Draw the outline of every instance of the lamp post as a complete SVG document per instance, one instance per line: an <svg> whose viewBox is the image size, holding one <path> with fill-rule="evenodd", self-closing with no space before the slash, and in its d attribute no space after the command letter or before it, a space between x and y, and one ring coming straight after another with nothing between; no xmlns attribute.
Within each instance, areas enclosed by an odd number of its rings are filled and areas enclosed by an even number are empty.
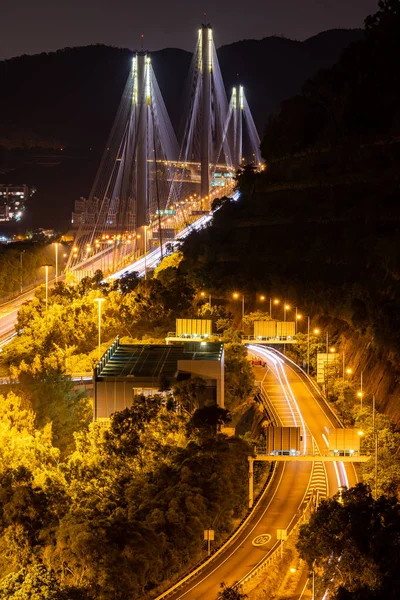
<svg viewBox="0 0 400 600"><path fill-rule="evenodd" d="M376 414L375 395L373 395L373 407L372 405L373 413L373 431L375 447L375 453L374 476L374 480L375 478L374 487L374 492L375 500L377 500L377 488L378 466L378 437L376 429Z"/></svg>
<svg viewBox="0 0 400 600"><path fill-rule="evenodd" d="M307 316L307 375L309 375L309 371L310 355L310 316Z"/></svg>
<svg viewBox="0 0 400 600"><path fill-rule="evenodd" d="M241 294L242 300L242 330L243 328L243 324L245 313L245 299L244 294ZM233 295L234 300L235 299L239 299L240 298L240 294L236 292Z"/></svg>
<svg viewBox="0 0 400 600"><path fill-rule="evenodd" d="M46 329L47 331L48 319L48 297L49 277L49 267L51 266L46 264L42 266L45 268L45 321Z"/></svg>
<svg viewBox="0 0 400 600"><path fill-rule="evenodd" d="M58 242L55 242L55 281L57 284L58 280Z"/></svg>
<svg viewBox="0 0 400 600"><path fill-rule="evenodd" d="M298 321L302 319L303 318L302 315L297 313L297 307L296 309L295 326L295 334L297 334L297 325Z"/></svg>
<svg viewBox="0 0 400 600"><path fill-rule="evenodd" d="M20 253L20 292L22 295L23 287L23 253L26 251L24 250L23 249Z"/></svg>
<svg viewBox="0 0 400 600"><path fill-rule="evenodd" d="M147 225L145 225L144 228L144 264L145 276L145 280L147 280Z"/></svg>
<svg viewBox="0 0 400 600"><path fill-rule="evenodd" d="M270 316L272 320L272 303L276 306L279 305L280 300L276 298L272 301L272 298L270 298Z"/></svg>
<svg viewBox="0 0 400 600"><path fill-rule="evenodd" d="M284 304L284 321L286 321L286 312L291 309L290 305L286 304Z"/></svg>
<svg viewBox="0 0 400 600"><path fill-rule="evenodd" d="M212 297L210 292L208 295L208 302L211 310L212 304ZM201 297L204 298L206 297L206 294L203 290L200 294Z"/></svg>
<svg viewBox="0 0 400 600"><path fill-rule="evenodd" d="M105 300L105 298L97 298L93 300L98 303L98 359L100 362L101 354L101 308L102 304Z"/></svg>

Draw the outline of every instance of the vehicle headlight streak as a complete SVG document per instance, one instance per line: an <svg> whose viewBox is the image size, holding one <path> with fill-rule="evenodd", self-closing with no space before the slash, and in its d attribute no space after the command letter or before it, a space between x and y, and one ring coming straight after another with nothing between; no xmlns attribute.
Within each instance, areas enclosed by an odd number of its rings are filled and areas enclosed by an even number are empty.
<svg viewBox="0 0 400 600"><path fill-rule="evenodd" d="M349 483L347 473L343 462L339 462L340 468L343 478L343 483L340 476L335 460L333 463L335 468L336 476L338 484L338 487L345 485L349 488ZM314 382L312 381L310 377L306 375L306 377L312 385L316 391L316 392L320 393ZM284 359L293 364L297 368L299 367L295 362L288 358ZM328 441L325 435L322 434L325 444L329 447ZM279 351L274 351L277 352Z"/></svg>
<svg viewBox="0 0 400 600"><path fill-rule="evenodd" d="M256 355L260 356L269 362L272 362L276 373L289 406L295 425L298 426L298 420L293 410L293 406L294 404L300 422L303 435L303 448L304 454L307 454L307 435L305 423L297 402L287 377L284 367L284 360L277 356L270 350L251 345L247 347ZM288 396L286 389L289 393ZM284 380L284 384L282 380Z"/></svg>

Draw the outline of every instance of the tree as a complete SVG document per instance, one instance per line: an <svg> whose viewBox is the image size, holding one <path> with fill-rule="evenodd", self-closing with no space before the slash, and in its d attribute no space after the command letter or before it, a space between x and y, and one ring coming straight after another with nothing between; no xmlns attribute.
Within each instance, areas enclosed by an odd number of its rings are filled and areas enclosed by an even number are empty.
<svg viewBox="0 0 400 600"><path fill-rule="evenodd" d="M398 454L398 450L400 442L400 435L396 430L395 424L389 416L378 413L375 414L375 432L373 426L372 406L366 408L364 403L364 409L361 413L358 407L353 411L356 418L355 426L362 433L361 440L361 452L370 454L371 458L368 462L362 464L361 468L362 470L363 481L373 489L375 488L375 446L377 441L378 458L377 465L377 492L379 496L383 494L390 496L400 490L400 463Z"/></svg>
<svg viewBox="0 0 400 600"><path fill-rule="evenodd" d="M232 586L228 586L224 581L220 585L221 589L218 593L216 600L244 600L247 598L247 594L242 593L237 587L237 581Z"/></svg>
<svg viewBox="0 0 400 600"><path fill-rule="evenodd" d="M196 376L176 383L173 388L173 394L181 406L190 413L200 408L202 401L204 401L205 392L207 387L204 379Z"/></svg>
<svg viewBox="0 0 400 600"><path fill-rule="evenodd" d="M247 357L247 352L243 345L239 343L229 343L225 345L225 398L226 406L231 410L235 408L247 400L255 392L255 384L254 375L251 368L251 365Z"/></svg>
<svg viewBox="0 0 400 600"><path fill-rule="evenodd" d="M166 269L171 269L169 268L177 269L179 265L183 259L183 254L180 252L175 252L171 254L166 256L165 256L161 262L154 271L154 277L157 278L162 271Z"/></svg>
<svg viewBox="0 0 400 600"><path fill-rule="evenodd" d="M189 437L196 433L200 436L216 436L218 431L220 431L221 427L231 421L231 418L228 410L222 408L216 404L210 404L197 409L192 415L186 426Z"/></svg>
<svg viewBox="0 0 400 600"><path fill-rule="evenodd" d="M382 599L398 599L400 592L400 582L397 575L400 565L400 538L398 534L400 527L400 506L394 496L388 497L382 496L374 500L369 488L364 484L358 484L353 488L342 493L342 499L338 495L322 502L307 524L301 527L297 547L302 558L307 561L310 571L314 570L317 576L317 588L325 589L329 587L337 599L347 597L346 592L358 597Z"/></svg>
<svg viewBox="0 0 400 600"><path fill-rule="evenodd" d="M63 590L53 571L50 571L42 564L34 562L27 568L23 568L18 571L7 576L0 584L0 599L3 600L65 600L74 599L78 600L79 596L75 594L72 590ZM85 596L81 596L82 600Z"/></svg>

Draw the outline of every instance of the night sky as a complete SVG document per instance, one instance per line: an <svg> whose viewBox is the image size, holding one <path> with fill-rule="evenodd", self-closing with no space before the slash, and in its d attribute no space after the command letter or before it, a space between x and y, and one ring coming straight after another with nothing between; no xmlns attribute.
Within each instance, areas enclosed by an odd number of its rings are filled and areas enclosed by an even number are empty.
<svg viewBox="0 0 400 600"><path fill-rule="evenodd" d="M1 20L0 59L21 55L55 50L68 46L77 46L100 43L134 49L140 47L140 34L145 33L145 47L153 51L166 47L193 48L195 32L205 13L213 26L216 44L221 45L245 38L260 38L276 34L294 39L303 40L322 31L333 28L361 28L366 15L376 12L377 0L267 0L250 2L243 0L207 0L202 3L191 0L144 0L140 2L128 0L0 0Z"/></svg>

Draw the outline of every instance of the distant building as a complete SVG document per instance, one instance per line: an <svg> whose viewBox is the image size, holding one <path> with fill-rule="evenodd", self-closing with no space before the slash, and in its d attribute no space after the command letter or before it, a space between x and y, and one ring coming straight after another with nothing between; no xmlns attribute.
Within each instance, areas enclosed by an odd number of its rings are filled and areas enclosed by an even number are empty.
<svg viewBox="0 0 400 600"><path fill-rule="evenodd" d="M32 186L31 188L25 184L18 185L6 184L0 184L0 222L9 221L20 221L26 208L26 203L28 199L36 190Z"/></svg>
<svg viewBox="0 0 400 600"><path fill-rule="evenodd" d="M154 345L142 344L138 345L122 344L117 339L102 357L94 371L94 420L106 420L115 412L130 407L135 396L157 394L161 390L168 390L177 382L200 376L207 383L203 401L215 401L220 406L224 407L224 347L222 343L204 342L187 342L177 345Z"/></svg>
<svg viewBox="0 0 400 600"><path fill-rule="evenodd" d="M92 227L97 223L101 223L109 229L117 229L119 225L117 216L118 214L120 201L118 197L113 199L107 198L101 200L98 198L87 199L83 197L75 201L74 210L72 214L71 223L73 228L79 228L83 226ZM134 212L128 212L123 225L125 229L132 229L135 221Z"/></svg>

